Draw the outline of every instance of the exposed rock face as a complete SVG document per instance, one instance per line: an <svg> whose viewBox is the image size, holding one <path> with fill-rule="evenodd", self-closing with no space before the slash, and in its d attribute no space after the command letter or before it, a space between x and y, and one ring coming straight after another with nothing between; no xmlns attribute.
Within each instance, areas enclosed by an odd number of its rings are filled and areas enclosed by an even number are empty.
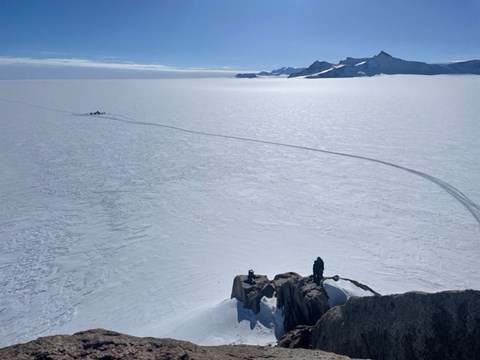
<svg viewBox="0 0 480 360"><path fill-rule="evenodd" d="M143 338L135 337L101 329L96 329L78 333L73 335L63 335L40 338L34 341L24 344L16 345L0 349L0 360L66 360L74 359L97 360L115 360L126 359L149 360L159 359L180 360L237 360L245 359L256 360L265 359L280 360L297 358L302 359L345 360L347 357L316 350L291 349L242 345L232 345L209 347L198 346L189 342L169 339Z"/></svg>
<svg viewBox="0 0 480 360"><path fill-rule="evenodd" d="M312 277L302 277L298 274L294 272L286 272L288 273L277 274L271 282L265 275L255 275L253 284L248 283L248 275L237 275L234 279L231 296L241 302L244 308L250 309L257 315L260 311L260 305L262 297L272 298L276 293L277 301L277 307L282 309L283 317L283 330L287 333L300 325L306 325L313 326L330 307L328 295L323 283L319 285L315 284ZM366 286L353 280L345 279L351 282L356 286L370 292L374 295L379 295ZM337 275L333 277L324 277L323 280L331 279L338 281L340 277ZM297 337L298 334L288 334L287 338L293 336ZM347 295L341 303L347 300Z"/></svg>
<svg viewBox="0 0 480 360"><path fill-rule="evenodd" d="M302 348L307 349L311 348L311 339L313 328L313 326L300 325L286 334L277 342L277 346L291 349L298 348Z"/></svg>
<svg viewBox="0 0 480 360"><path fill-rule="evenodd" d="M260 311L260 304L263 296L270 298L276 294L277 300L277 308L282 309L283 319L283 327L280 333L276 333L277 337L286 332L277 345L289 348L311 348L311 328L331 306L344 303L347 299L348 295L338 290L332 294L333 289L331 285L323 285L323 281L330 279L336 281L342 280L349 281L358 288L375 295L380 295L367 286L353 280L341 278L337 275L332 277L324 277L319 285L315 284L312 276L302 278L299 274L292 272L275 275L275 279L271 281L264 275L255 275L254 284L248 283L248 275L239 275L234 278L231 297L236 299L242 303L244 308L250 309L257 315ZM339 301L338 294L344 295ZM328 290L333 297L329 299Z"/></svg>
<svg viewBox="0 0 480 360"><path fill-rule="evenodd" d="M284 327L286 333L300 325L314 325L329 308L328 301L328 297L326 292L322 285L316 285L313 281L312 277L305 277L301 278L292 278L287 281L277 289L277 307L283 308L284 320Z"/></svg>
<svg viewBox="0 0 480 360"><path fill-rule="evenodd" d="M404 294L376 297L350 298L344 305L335 307L326 313L315 326L312 336L312 344L314 348L343 354L354 357L380 359L480 359L480 291L467 290L430 294L414 292Z"/></svg>
<svg viewBox="0 0 480 360"><path fill-rule="evenodd" d="M277 274L274 278L273 283L276 289L278 289L285 283L290 280L298 280L303 277L298 274L294 272L286 272L288 273Z"/></svg>
<svg viewBox="0 0 480 360"><path fill-rule="evenodd" d="M250 284L247 282L248 276L244 275L237 275L234 279L232 290L231 297L236 299L242 302L244 307L252 310L257 315L260 311L260 302L262 297L272 298L275 292L275 285L264 275L254 275L255 284Z"/></svg>

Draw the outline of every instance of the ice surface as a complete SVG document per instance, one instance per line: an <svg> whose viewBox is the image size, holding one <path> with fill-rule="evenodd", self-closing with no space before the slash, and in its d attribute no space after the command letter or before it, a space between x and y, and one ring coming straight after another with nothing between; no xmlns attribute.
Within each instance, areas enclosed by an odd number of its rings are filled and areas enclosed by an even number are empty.
<svg viewBox="0 0 480 360"><path fill-rule="evenodd" d="M48 335L101 327L142 336L173 336L208 343L275 341L271 328L259 326L251 329L252 320L238 321L238 308L228 299L234 275L250 270L270 276L291 270L307 276L317 255L325 259L325 274L357 279L381 293L479 288L480 225L473 216L480 201L480 124L480 76L393 76L387 77L309 81L301 79L264 79L255 82L232 79L191 80L53 81L0 81L0 98L18 101L0 101L0 346ZM445 186L417 174L370 160L275 145L187 133L151 125L166 124L192 130L304 146L379 160L412 169L445 182ZM98 110L115 115L118 120L71 115ZM448 184L463 193L449 193ZM174 324L185 324L181 332ZM20 102L43 106L33 107Z"/></svg>
<svg viewBox="0 0 480 360"><path fill-rule="evenodd" d="M323 282L324 287L329 297L328 302L329 306L331 307L344 304L348 299L348 298L356 296L357 297L371 296L375 295L374 293L361 289L351 282L347 280L341 279L337 281L332 280L328 279Z"/></svg>

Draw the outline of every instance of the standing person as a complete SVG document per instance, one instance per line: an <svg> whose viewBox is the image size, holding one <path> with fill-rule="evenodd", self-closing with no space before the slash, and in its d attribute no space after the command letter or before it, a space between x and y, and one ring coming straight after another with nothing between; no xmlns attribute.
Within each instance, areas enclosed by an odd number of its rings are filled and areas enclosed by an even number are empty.
<svg viewBox="0 0 480 360"><path fill-rule="evenodd" d="M246 281L248 284L253 285L256 283L254 279L255 279L254 271L253 270L249 270L248 273L248 277Z"/></svg>
<svg viewBox="0 0 480 360"><path fill-rule="evenodd" d="M320 285L321 279L323 278L324 264L323 260L319 257L316 257L318 258L314 261L313 270L313 279L315 283L315 284Z"/></svg>

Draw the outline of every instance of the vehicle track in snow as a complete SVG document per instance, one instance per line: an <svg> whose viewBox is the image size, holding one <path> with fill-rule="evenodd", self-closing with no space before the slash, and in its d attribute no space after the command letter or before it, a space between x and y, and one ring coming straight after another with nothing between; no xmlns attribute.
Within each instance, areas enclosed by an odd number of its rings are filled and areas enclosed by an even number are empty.
<svg viewBox="0 0 480 360"><path fill-rule="evenodd" d="M61 109L44 106L10 99L0 98L1 101L19 104L77 116L87 116L136 125L149 126L169 129L190 134L234 140L246 142L278 146L300 150L309 151L367 161L395 168L423 178L433 183L449 194L467 209L480 226L480 205L476 203L458 189L446 182L436 177L423 172L390 162L369 157L353 154L328 150L305 146L251 138L193 130L166 124L148 122L139 120L122 114L110 113L103 115L92 115L77 113Z"/></svg>
<svg viewBox="0 0 480 360"><path fill-rule="evenodd" d="M373 158L352 154L315 148L311 147L258 139L221 134L192 130L170 125L154 123L142 121L120 114L109 114L112 116L95 116L102 118L132 124L165 128L192 134L250 142L284 147L310 151L339 156L353 158L372 162L388 166L402 170L421 177L435 184L453 197L468 210L480 226L480 206L474 202L458 189L446 182L438 178L423 172L393 163Z"/></svg>

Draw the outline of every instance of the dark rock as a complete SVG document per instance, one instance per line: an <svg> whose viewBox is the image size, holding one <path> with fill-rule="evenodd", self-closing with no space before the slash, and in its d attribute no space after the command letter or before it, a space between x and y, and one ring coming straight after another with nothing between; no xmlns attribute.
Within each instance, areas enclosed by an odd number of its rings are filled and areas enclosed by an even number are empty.
<svg viewBox="0 0 480 360"><path fill-rule="evenodd" d="M0 349L0 360L67 360L74 359L97 360L119 360L123 359L154 360L158 359L181 360L193 359L198 360L240 360L244 359L257 360L263 359L280 360L296 358L300 359L343 360L349 358L317 350L289 349L266 346L231 345L219 346L199 346L189 342L170 339L142 338L130 336L101 329L96 329L82 332L71 335L60 335L40 338L25 344L16 345ZM84 344L102 344L102 347L90 346L84 350Z"/></svg>
<svg viewBox="0 0 480 360"><path fill-rule="evenodd" d="M277 289L277 307L282 308L284 316L284 328L286 333L300 325L314 325L329 308L328 303L328 297L326 292L322 285L316 285L313 281L312 277L304 277L298 278L292 277Z"/></svg>
<svg viewBox="0 0 480 360"><path fill-rule="evenodd" d="M247 275L237 275L234 279L232 290L231 297L236 299L242 302L244 307L252 310L257 315L260 311L260 305L261 299L264 295L268 298L272 298L275 292L275 288L274 286L265 275L254 275L254 284L249 284Z"/></svg>
<svg viewBox="0 0 480 360"><path fill-rule="evenodd" d="M280 288L284 283L292 279L293 280L299 280L302 276L294 272L286 272L288 273L277 274L272 282L274 285L276 289Z"/></svg>
<svg viewBox="0 0 480 360"><path fill-rule="evenodd" d="M380 359L480 359L480 291L467 290L465 291L451 291L432 294L413 292L397 295L374 297L350 298L344 305L334 307L323 316L315 326L312 336L312 348L339 353L354 357Z"/></svg>
<svg viewBox="0 0 480 360"><path fill-rule="evenodd" d="M257 78L257 74L253 73L240 73L235 76L237 78Z"/></svg>
<svg viewBox="0 0 480 360"><path fill-rule="evenodd" d="M313 326L300 325L284 335L277 343L277 346L281 347L294 349L295 348L302 348L307 349L311 348L311 339L313 328Z"/></svg>

